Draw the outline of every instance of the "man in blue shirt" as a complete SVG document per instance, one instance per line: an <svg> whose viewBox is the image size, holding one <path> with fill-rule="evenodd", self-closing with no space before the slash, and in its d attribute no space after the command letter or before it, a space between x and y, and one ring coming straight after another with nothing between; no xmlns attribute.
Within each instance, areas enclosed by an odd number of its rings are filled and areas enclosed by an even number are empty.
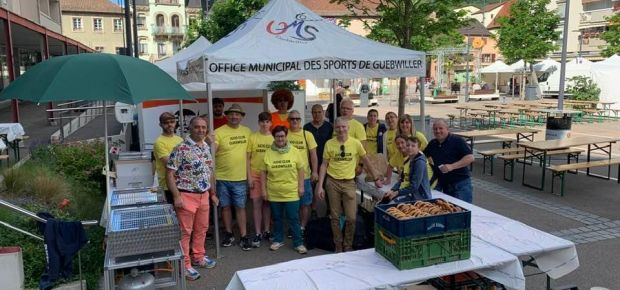
<svg viewBox="0 0 620 290"><path fill-rule="evenodd" d="M471 149L463 139L459 137L449 133L448 126L445 120L441 119L435 119L433 125L433 132L435 139L431 140L425 149L424 154L432 159L433 179L438 179L438 183L435 189L449 195L471 203L473 190L470 175L469 166L474 160L474 156Z"/></svg>
<svg viewBox="0 0 620 290"><path fill-rule="evenodd" d="M317 144L317 148L316 148L319 167L322 163L323 155L325 144L328 140L332 138L333 130L332 124L326 121L323 108L321 104L316 104L311 107L312 117L312 121L304 125L303 129L311 133L313 136ZM318 200L316 195L314 195L314 199L312 205L311 219L316 219L318 213L316 212ZM315 183L312 189L314 193L315 187Z"/></svg>

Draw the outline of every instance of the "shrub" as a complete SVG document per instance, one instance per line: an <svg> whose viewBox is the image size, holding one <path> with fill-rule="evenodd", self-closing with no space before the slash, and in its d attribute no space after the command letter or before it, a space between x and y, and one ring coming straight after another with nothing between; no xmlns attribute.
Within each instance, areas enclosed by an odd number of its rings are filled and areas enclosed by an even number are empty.
<svg viewBox="0 0 620 290"><path fill-rule="evenodd" d="M572 95L572 99L577 100L592 101L596 101L599 99L599 95L601 91L597 84L589 77L585 76L574 76L567 80L569 83L567 87L567 92Z"/></svg>
<svg viewBox="0 0 620 290"><path fill-rule="evenodd" d="M28 184L30 176L26 176L23 172L23 167L14 167L6 169L2 172L4 187L8 196L18 196L25 192L28 187Z"/></svg>

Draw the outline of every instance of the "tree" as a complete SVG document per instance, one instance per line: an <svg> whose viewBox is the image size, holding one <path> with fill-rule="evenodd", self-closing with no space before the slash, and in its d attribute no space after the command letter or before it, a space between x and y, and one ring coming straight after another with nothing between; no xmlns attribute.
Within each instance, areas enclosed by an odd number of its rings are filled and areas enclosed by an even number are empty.
<svg viewBox="0 0 620 290"><path fill-rule="evenodd" d="M605 19L608 21L608 30L602 33L601 38L607 42L607 44L598 48L603 49L600 54L606 57L609 57L615 54L620 55L620 11L610 17Z"/></svg>
<svg viewBox="0 0 620 290"><path fill-rule="evenodd" d="M568 79L569 83L567 87L567 92L572 95L572 99L576 100L593 101L598 101L601 90L598 86L590 77L578 75Z"/></svg>
<svg viewBox="0 0 620 290"><path fill-rule="evenodd" d="M438 47L457 43L462 44L463 36L458 33L458 29L464 25L464 10L454 10L462 4L463 0L443 0L439 1L431 0L330 0L331 3L344 4L351 13L356 16L363 16L365 20L364 25L370 32L368 38L405 48L423 51L430 51ZM406 93L406 79L401 77L399 89L399 105L398 114L403 116Z"/></svg>
<svg viewBox="0 0 620 290"><path fill-rule="evenodd" d="M526 70L525 63L531 63L536 59L544 58L558 47L555 43L559 38L560 32L556 31L560 22L560 18L555 11L548 11L546 7L550 0L517 0L511 7L509 17L503 16L498 19L500 26L497 37L498 47L505 58L507 63L511 63L522 59L525 61L524 66Z"/></svg>
<svg viewBox="0 0 620 290"><path fill-rule="evenodd" d="M214 43L230 33L265 5L266 0L220 0L215 2L210 11L207 18L201 15L198 19L192 21L189 25L184 44L184 46L188 46L196 40L201 35L208 39L210 42Z"/></svg>

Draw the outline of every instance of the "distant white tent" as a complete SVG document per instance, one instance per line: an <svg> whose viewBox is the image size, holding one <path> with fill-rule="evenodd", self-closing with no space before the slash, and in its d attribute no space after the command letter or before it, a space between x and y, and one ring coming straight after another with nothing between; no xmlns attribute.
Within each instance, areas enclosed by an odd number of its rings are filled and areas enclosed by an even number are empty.
<svg viewBox="0 0 620 290"><path fill-rule="evenodd" d="M594 63L594 65L615 65L620 66L620 56L615 54L614 55L602 61Z"/></svg>
<svg viewBox="0 0 620 290"><path fill-rule="evenodd" d="M620 74L620 56L615 55L603 61L592 63L590 72L593 79L601 90L599 97L599 101L604 101L617 102L610 107L616 109L620 109L620 93L618 89L618 77Z"/></svg>
<svg viewBox="0 0 620 290"><path fill-rule="evenodd" d="M560 63L550 58L546 58L546 59L538 63L533 65L534 71L539 72L550 72L561 69L560 68Z"/></svg>
<svg viewBox="0 0 620 290"><path fill-rule="evenodd" d="M499 91L499 74L502 73L509 73L511 74L515 72L515 69L501 61L502 60L497 60L492 64L488 66L481 69L479 73L495 73L495 90L497 94Z"/></svg>

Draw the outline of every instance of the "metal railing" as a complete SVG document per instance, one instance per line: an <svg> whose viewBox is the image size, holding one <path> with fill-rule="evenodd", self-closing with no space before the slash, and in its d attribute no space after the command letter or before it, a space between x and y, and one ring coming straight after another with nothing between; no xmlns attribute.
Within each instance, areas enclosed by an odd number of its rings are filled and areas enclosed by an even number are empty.
<svg viewBox="0 0 620 290"><path fill-rule="evenodd" d="M33 219L38 222L47 223L47 220L44 219L29 211L18 206L1 199L0 200L0 205L20 214ZM40 241L44 241L43 237L36 235L18 227L12 225L6 222L0 221L0 225L4 226L10 229L31 237ZM82 267L80 251L78 251L78 267L79 275L80 289L83 289L82 276ZM83 226L90 226L97 225L99 221L93 220L81 221Z"/></svg>
<svg viewBox="0 0 620 290"><path fill-rule="evenodd" d="M79 100L58 104L56 109L49 109L45 110L52 113L56 117L48 118L49 122L57 121L60 133L59 142L62 143L66 137L80 128L98 116L103 115L103 110L105 107L110 108L114 108L114 105L108 105L104 107L104 101L89 101ZM77 112L75 111L83 111L78 115L72 115L68 116L68 114ZM65 123L67 119L71 120Z"/></svg>

